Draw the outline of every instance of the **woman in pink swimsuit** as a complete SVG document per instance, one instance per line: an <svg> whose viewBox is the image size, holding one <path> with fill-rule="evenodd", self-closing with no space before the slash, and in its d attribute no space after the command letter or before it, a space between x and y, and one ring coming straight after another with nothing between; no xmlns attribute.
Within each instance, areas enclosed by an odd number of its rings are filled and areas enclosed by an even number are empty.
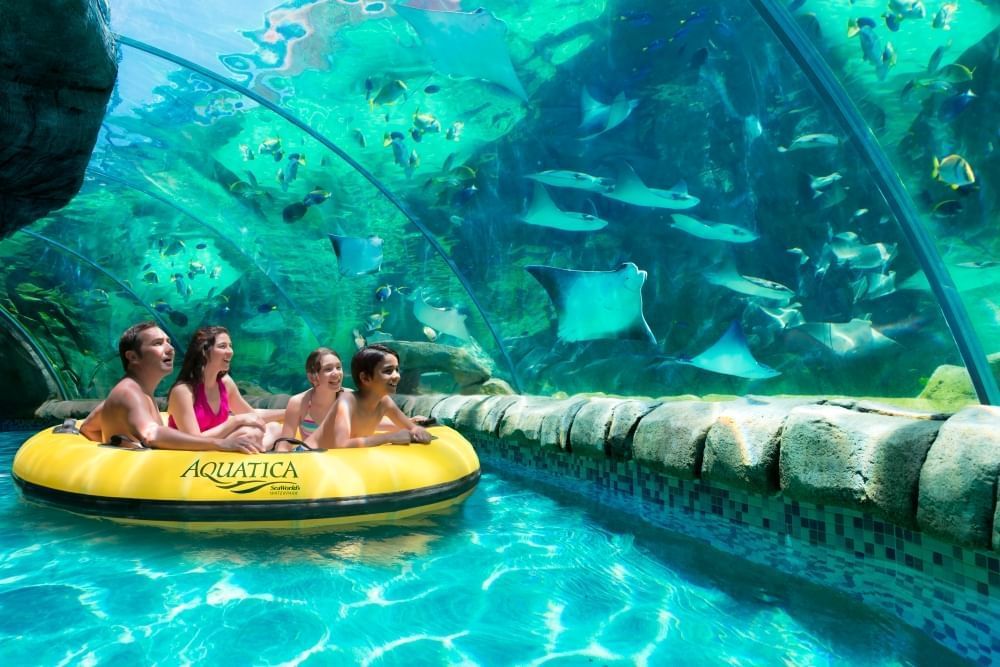
<svg viewBox="0 0 1000 667"><path fill-rule="evenodd" d="M280 410L257 411L246 402L229 373L233 352L232 342L228 332L223 326L200 327L194 334L188 346L180 372L168 395L169 426L188 433L224 438L241 427L265 429L264 442L265 449L269 449L279 430L279 424L266 424L282 419L284 413Z"/></svg>

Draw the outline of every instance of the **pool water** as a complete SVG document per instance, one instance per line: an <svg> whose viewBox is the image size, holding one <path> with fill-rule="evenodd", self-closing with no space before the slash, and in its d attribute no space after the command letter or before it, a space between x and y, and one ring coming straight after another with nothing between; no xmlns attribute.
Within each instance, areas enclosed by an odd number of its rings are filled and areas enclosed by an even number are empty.
<svg viewBox="0 0 1000 667"><path fill-rule="evenodd" d="M30 505L22 500L9 476L13 454L28 433L0 433L0 665L124 664L371 665L669 665L843 665L959 664L958 658L913 629L829 591L738 560L684 538L600 510L600 506L551 490L539 494L536 484L488 468L475 494L451 512L395 526L299 535L195 534L111 523Z"/></svg>

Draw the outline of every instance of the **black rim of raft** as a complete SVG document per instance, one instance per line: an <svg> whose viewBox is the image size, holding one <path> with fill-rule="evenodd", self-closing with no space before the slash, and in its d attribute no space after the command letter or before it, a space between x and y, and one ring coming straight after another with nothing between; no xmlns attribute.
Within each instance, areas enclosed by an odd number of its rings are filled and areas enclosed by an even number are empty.
<svg viewBox="0 0 1000 667"><path fill-rule="evenodd" d="M173 522L224 522L237 523L267 521L294 521L356 517L360 519L375 514L396 512L446 501L459 496L475 487L480 477L480 470L476 471L453 481L406 491L356 496L302 500L280 500L261 502L235 501L196 501L137 499L96 496L53 489L26 481L12 474L14 480L27 498L48 505L84 514L119 519Z"/></svg>

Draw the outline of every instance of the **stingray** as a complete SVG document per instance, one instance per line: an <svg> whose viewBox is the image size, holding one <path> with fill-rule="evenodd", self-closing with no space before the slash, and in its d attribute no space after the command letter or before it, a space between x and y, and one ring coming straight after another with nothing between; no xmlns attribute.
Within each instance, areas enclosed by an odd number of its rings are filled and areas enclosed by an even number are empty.
<svg viewBox="0 0 1000 667"><path fill-rule="evenodd" d="M413 313L416 319L426 326L430 327L439 333L443 333L470 342L472 338L468 331L465 322L467 316L454 308L439 308L427 304L423 297L423 293L419 291L413 297Z"/></svg>
<svg viewBox="0 0 1000 667"><path fill-rule="evenodd" d="M628 100L622 91L610 105L599 102L590 95L585 86L581 91L581 107L582 119L579 130L588 134L579 139L588 140L596 137L616 127L625 121L638 104L638 100Z"/></svg>
<svg viewBox="0 0 1000 667"><path fill-rule="evenodd" d="M505 40L507 29L506 24L483 7L471 12L426 10L396 4L393 9L412 26L419 36L436 70L442 74L468 77L487 80L507 89L521 99L527 101L528 97L513 67Z"/></svg>
<svg viewBox="0 0 1000 667"><path fill-rule="evenodd" d="M339 262L341 276L357 276L379 272L383 258L383 239L377 236L361 237L351 237L328 234Z"/></svg>
<svg viewBox="0 0 1000 667"><path fill-rule="evenodd" d="M679 360L680 363L697 367L707 371L749 379L764 379L778 376L780 372L758 362L752 355L738 320L734 320L718 342L690 360Z"/></svg>
<svg viewBox="0 0 1000 667"><path fill-rule="evenodd" d="M242 323L240 327L242 332L254 334L267 335L287 331L288 328L286 324L285 319L278 310L273 310L266 313L257 314Z"/></svg>
<svg viewBox="0 0 1000 667"><path fill-rule="evenodd" d="M613 271L582 271L530 264L524 268L545 288L557 312L559 338L569 342L609 338L638 339L656 343L655 338L643 316L641 290L648 274L629 261Z"/></svg>
<svg viewBox="0 0 1000 667"><path fill-rule="evenodd" d="M748 243L758 239L759 235L750 230L730 224L711 222L680 214L672 214L672 227L702 239L715 240L731 243Z"/></svg>
<svg viewBox="0 0 1000 667"><path fill-rule="evenodd" d="M756 277L740 275L732 265L728 264L717 271L707 271L703 274L707 281L714 285L718 285L742 294L786 303L794 296L794 292L782 284Z"/></svg>
<svg viewBox="0 0 1000 667"><path fill-rule="evenodd" d="M578 212L562 211L554 203L542 183L536 182L534 188L534 193L530 207L519 219L528 224L569 231L594 231L602 229L607 226L608 222L593 215Z"/></svg>
<svg viewBox="0 0 1000 667"><path fill-rule="evenodd" d="M838 264L845 264L852 269L863 270L881 269L893 259L896 253L896 245L880 243L866 244L861 243L858 235L853 232L844 232L834 236L828 244L830 250L837 259Z"/></svg>
<svg viewBox="0 0 1000 667"><path fill-rule="evenodd" d="M682 181L668 190L650 188L645 185L628 163L624 163L619 170L617 181L613 191L600 193L605 197L632 205L680 210L696 206L701 201L688 193L686 184Z"/></svg>
<svg viewBox="0 0 1000 667"><path fill-rule="evenodd" d="M877 273L869 273L863 274L857 279L851 282L855 301L868 300L876 299L896 292L895 277L895 272L890 270L887 274Z"/></svg>
<svg viewBox="0 0 1000 667"><path fill-rule="evenodd" d="M802 325L797 329L804 332L828 348L838 357L855 357L867 355L894 345L899 345L896 341L883 334L872 326L870 321L856 318L847 323L811 322Z"/></svg>
<svg viewBox="0 0 1000 667"><path fill-rule="evenodd" d="M556 187L570 188L596 192L611 192L615 186L613 179L592 176L586 173L563 170L547 170L545 171L526 175L525 178Z"/></svg>

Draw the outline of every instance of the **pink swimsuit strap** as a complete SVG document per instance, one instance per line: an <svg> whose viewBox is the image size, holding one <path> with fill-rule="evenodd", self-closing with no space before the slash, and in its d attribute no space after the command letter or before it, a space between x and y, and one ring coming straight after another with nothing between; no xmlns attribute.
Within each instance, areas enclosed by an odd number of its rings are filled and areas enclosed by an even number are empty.
<svg viewBox="0 0 1000 667"><path fill-rule="evenodd" d="M209 404L204 384L199 382L194 388L194 397L193 408L199 428L202 432L224 423L228 419L229 411L228 393L225 385L221 380L219 384L220 402L218 412L213 412ZM176 428L176 423L171 415L168 422L169 427Z"/></svg>

